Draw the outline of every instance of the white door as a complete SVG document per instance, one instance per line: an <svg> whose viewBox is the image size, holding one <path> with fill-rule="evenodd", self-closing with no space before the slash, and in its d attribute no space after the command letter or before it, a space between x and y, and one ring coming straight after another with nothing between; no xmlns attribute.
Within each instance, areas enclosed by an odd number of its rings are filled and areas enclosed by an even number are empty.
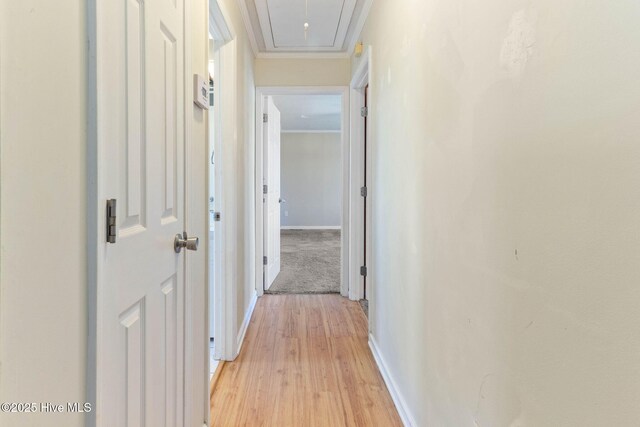
<svg viewBox="0 0 640 427"><path fill-rule="evenodd" d="M116 242L99 249L98 271L97 388L97 426L184 426L184 348L185 250L178 254L174 250L174 237L185 230L184 139L185 84L184 67L184 0L127 0L96 2L97 32L96 52L98 161L99 171L98 193L100 200L117 199Z"/></svg>
<svg viewBox="0 0 640 427"><path fill-rule="evenodd" d="M266 136L264 157L265 161L265 183L267 190L265 197L265 235L264 252L267 259L265 277L265 291L270 287L280 271L280 175L280 113L273 102L272 97L267 97L265 110L268 118L265 131Z"/></svg>

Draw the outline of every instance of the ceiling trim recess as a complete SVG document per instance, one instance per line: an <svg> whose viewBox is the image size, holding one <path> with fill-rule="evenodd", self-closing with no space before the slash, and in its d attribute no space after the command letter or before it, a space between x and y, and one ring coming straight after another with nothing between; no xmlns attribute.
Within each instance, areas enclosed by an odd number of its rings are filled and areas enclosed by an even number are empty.
<svg viewBox="0 0 640 427"><path fill-rule="evenodd" d="M347 31L353 17L354 10L357 2L356 0L342 0L342 7L338 18L337 27L333 39L333 45L329 46L302 46L280 47L275 45L273 29L273 19L269 5L268 0L255 0L255 4L267 52L322 52L343 51L343 47L346 39ZM312 27L309 31L313 31Z"/></svg>
<svg viewBox="0 0 640 427"><path fill-rule="evenodd" d="M251 20L248 8L245 0L236 0L241 12L242 18L247 32L251 47L255 57L261 59L340 59L349 58L352 56L365 24L374 0L363 0L363 5L355 26L353 31L348 31L349 23L346 26L344 38L342 45L346 45L346 50L317 50L309 49L305 50L285 49L281 52L267 51L261 51L258 46L256 35ZM263 31L264 42L273 45L273 41L270 32L266 38ZM260 2L255 2L257 7ZM353 19L352 15L349 19Z"/></svg>

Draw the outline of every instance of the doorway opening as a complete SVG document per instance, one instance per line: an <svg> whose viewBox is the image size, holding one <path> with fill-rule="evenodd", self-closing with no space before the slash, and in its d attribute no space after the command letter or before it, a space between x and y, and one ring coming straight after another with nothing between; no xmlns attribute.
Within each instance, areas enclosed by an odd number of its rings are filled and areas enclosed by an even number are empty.
<svg viewBox="0 0 640 427"><path fill-rule="evenodd" d="M291 293L306 294L339 293L347 297L349 286L349 175L348 88L326 88L274 87L257 89L256 106L256 186L256 260L257 267L256 288L259 296L265 293Z"/></svg>
<svg viewBox="0 0 640 427"><path fill-rule="evenodd" d="M264 174L267 191L264 195L265 210L268 214L265 220L264 246L267 258L264 287L265 293L276 294L290 293L303 294L340 293L342 190L342 151L341 131L342 101L340 95L277 95L267 97L265 104L268 120L264 123L265 137L263 144L265 153Z"/></svg>

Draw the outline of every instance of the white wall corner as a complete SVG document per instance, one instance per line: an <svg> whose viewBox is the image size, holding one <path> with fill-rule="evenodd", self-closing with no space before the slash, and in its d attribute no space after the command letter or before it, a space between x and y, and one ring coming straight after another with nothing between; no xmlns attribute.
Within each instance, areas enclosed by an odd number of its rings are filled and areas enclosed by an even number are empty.
<svg viewBox="0 0 640 427"><path fill-rule="evenodd" d="M235 32L224 4L217 0L209 0L209 34L219 41L224 41L225 43L235 38Z"/></svg>
<svg viewBox="0 0 640 427"><path fill-rule="evenodd" d="M353 55L356 45L364 27L370 11L371 7L373 3L373 0L365 0L362 10L355 27L354 31L347 47L347 52L349 56Z"/></svg>
<svg viewBox="0 0 640 427"><path fill-rule="evenodd" d="M413 416L407 404L391 374L379 348L372 334L369 334L369 345L380 372L383 378L401 419L405 427L416 427L417 425Z"/></svg>
<svg viewBox="0 0 640 427"><path fill-rule="evenodd" d="M252 50L254 57L258 57L259 51L257 44L257 40L253 29L246 4L244 0L236 0L241 13L242 18L245 28Z"/></svg>
<svg viewBox="0 0 640 427"><path fill-rule="evenodd" d="M254 290L251 301L247 310L244 317L243 322L238 332L236 350L234 358L238 356L242 347L247 330L253 313L256 305L258 296Z"/></svg>

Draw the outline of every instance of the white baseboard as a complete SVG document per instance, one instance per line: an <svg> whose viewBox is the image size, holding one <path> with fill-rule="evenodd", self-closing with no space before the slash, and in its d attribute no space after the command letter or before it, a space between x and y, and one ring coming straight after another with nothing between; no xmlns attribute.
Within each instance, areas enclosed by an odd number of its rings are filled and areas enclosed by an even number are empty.
<svg viewBox="0 0 640 427"><path fill-rule="evenodd" d="M389 371L386 364L385 360L380 352L373 335L369 334L369 347L370 347L376 362L398 412L405 427L416 427L415 419L411 414L407 405Z"/></svg>
<svg viewBox="0 0 640 427"><path fill-rule="evenodd" d="M237 349L236 356L239 354L245 337L250 321L257 302L257 294L254 292L250 303L244 318L237 337L237 343L236 347Z"/></svg>
<svg viewBox="0 0 640 427"><path fill-rule="evenodd" d="M340 230L342 226L281 226L281 230Z"/></svg>

